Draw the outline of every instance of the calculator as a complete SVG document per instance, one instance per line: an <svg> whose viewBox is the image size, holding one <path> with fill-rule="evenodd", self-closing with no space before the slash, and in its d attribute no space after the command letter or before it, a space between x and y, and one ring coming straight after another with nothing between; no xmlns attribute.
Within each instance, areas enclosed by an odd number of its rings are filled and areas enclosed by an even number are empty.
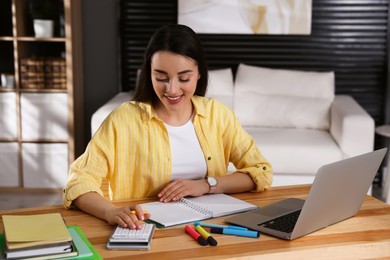
<svg viewBox="0 0 390 260"><path fill-rule="evenodd" d="M107 249L126 250L150 250L151 244L154 234L155 228L155 224L144 223L146 224L142 224L142 229L138 230L133 230L126 228L124 228L118 225L116 226L107 243Z"/></svg>

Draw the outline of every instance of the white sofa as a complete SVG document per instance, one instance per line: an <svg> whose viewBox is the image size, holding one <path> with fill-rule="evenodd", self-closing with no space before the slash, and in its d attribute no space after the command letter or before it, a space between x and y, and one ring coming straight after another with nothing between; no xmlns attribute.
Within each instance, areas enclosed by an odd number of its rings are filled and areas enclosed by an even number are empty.
<svg viewBox="0 0 390 260"><path fill-rule="evenodd" d="M325 164L360 154L372 151L374 147L374 120L351 96L334 94L334 72L311 72L270 69L240 64L234 82L231 69L210 70L209 75L209 85L207 96L220 100L233 110L247 132L253 136L258 147L273 166L274 174L273 186L304 184L312 182L319 167ZM91 125L93 135L107 115L118 105L131 99L133 92L123 92L118 94L93 114ZM235 166L229 165L229 171L233 171Z"/></svg>

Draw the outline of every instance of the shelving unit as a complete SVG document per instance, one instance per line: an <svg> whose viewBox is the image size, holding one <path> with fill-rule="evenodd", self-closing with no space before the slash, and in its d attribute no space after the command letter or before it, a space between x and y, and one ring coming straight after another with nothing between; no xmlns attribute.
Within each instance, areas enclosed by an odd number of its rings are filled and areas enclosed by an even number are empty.
<svg viewBox="0 0 390 260"><path fill-rule="evenodd" d="M0 74L14 76L14 88L0 87L0 190L9 190L22 191L28 189L40 191L59 191L64 185L67 178L69 165L82 151L82 138L83 134L82 117L82 85L81 20L81 0L62 0L64 23L63 27L64 35L59 35L59 30L55 30L56 34L51 38L35 38L30 14L28 10L29 0L0 0ZM27 87L22 85L22 72L22 59L44 58L62 58L65 62L66 88ZM45 72L49 68L45 65Z"/></svg>

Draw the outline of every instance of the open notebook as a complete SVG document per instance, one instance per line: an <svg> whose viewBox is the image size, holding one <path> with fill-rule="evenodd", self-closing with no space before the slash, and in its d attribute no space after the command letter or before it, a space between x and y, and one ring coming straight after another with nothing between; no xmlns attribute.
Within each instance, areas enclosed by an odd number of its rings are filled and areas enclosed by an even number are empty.
<svg viewBox="0 0 390 260"><path fill-rule="evenodd" d="M153 202L141 204L142 208L151 214L151 219L147 221L155 223L157 227L167 227L180 224L212 218L223 216L255 209L257 208L257 206L225 194L211 194L203 196L182 198L181 201L164 203L160 202Z"/></svg>

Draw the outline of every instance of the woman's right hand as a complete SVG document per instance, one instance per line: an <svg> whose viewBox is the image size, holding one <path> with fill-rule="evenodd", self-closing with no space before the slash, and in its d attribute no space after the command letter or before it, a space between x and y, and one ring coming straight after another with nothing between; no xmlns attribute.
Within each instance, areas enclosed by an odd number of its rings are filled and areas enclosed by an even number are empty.
<svg viewBox="0 0 390 260"><path fill-rule="evenodd" d="M125 228L134 229L142 229L141 222L139 222L150 218L150 214L148 213L144 213L140 205L132 205L130 206L125 206L120 208L114 207L116 206L111 207L106 211L105 218L108 223L112 225L117 224Z"/></svg>
<svg viewBox="0 0 390 260"><path fill-rule="evenodd" d="M117 224L123 227L127 227L130 229L142 229L140 221L145 220L150 218L150 214L144 213L140 205L132 205L119 208L115 206L108 200L99 194L95 192L89 192L81 195L73 201L74 205L78 208L88 213L106 221L110 224L113 225Z"/></svg>

